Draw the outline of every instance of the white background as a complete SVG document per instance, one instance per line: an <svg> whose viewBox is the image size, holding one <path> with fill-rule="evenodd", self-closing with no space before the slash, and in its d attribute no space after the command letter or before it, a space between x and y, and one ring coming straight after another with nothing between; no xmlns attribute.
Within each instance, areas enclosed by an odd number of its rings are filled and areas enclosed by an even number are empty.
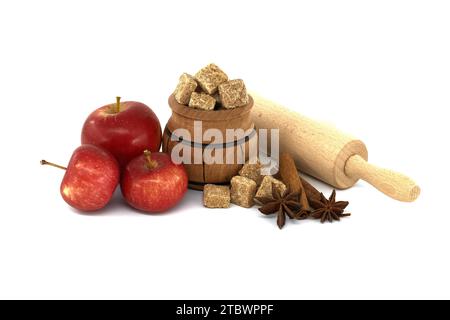
<svg viewBox="0 0 450 320"><path fill-rule="evenodd" d="M450 5L448 1L158 1L0 1L0 89L2 154L0 158L0 298L203 298L268 298L450 298L450 220L448 200L450 77ZM316 221L289 223L280 232L274 218L265 218L255 209L208 210L201 206L201 193L190 191L177 209L165 215L148 216L129 209L122 201L119 193L108 208L94 216L78 214L60 198L59 187L64 172L38 165L41 158L65 164L79 143L82 123L91 110L113 101L116 95L150 104L164 126L170 115L167 100L181 72L193 72L210 62L218 63L231 77L243 78L249 88L309 116L331 122L366 141L373 163L401 171L413 177L422 186L422 195L416 203L408 204L393 201L362 182L349 190L337 193L340 200L349 200L352 217L338 223L322 225ZM331 188L312 180L327 195Z"/></svg>

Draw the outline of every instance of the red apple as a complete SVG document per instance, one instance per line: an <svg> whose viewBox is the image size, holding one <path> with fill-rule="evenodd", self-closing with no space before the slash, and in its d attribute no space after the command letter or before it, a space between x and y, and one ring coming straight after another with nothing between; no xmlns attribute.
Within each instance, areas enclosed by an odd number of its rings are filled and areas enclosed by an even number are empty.
<svg viewBox="0 0 450 320"><path fill-rule="evenodd" d="M178 165L173 163L169 155L164 153L151 153L147 149L144 153L133 160L129 163L122 175L121 186L122 193L127 202L133 207L139 210L152 213L164 212L173 207L181 200L187 191L188 179L184 166L182 164Z"/></svg>
<svg viewBox="0 0 450 320"><path fill-rule="evenodd" d="M128 163L139 155L145 150L149 150L153 152L159 151L161 143L161 127L158 119L154 112L147 106L143 103L130 101L126 102L120 102L120 97L117 97L117 103L106 105L96 110L88 117L83 126L81 140L82 144L90 144L98 146L112 153L116 158L123 169Z"/></svg>
<svg viewBox="0 0 450 320"><path fill-rule="evenodd" d="M83 145L75 150L71 158L67 168L42 160L40 164L52 166L67 170L65 174L60 187L60 191L63 198L69 205L81 211L89 212L101 209L107 205L111 198L119 182L120 174L119 165L115 158L108 152L102 149L92 145Z"/></svg>

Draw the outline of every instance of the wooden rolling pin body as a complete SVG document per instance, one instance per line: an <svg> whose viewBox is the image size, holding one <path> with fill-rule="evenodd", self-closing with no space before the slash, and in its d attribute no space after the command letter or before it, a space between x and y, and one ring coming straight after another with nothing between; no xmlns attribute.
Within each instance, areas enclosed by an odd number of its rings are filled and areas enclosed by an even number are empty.
<svg viewBox="0 0 450 320"><path fill-rule="evenodd" d="M390 197L402 201L414 201L420 193L420 188L409 178L403 175L389 170L376 167L368 163L368 150L363 142L348 135L329 125L312 120L286 108L252 93L255 103L252 112L252 117L257 129L280 129L280 151L290 153L296 161L297 168L301 171L327 183L339 189L345 189L351 187L360 179L365 180Z"/></svg>

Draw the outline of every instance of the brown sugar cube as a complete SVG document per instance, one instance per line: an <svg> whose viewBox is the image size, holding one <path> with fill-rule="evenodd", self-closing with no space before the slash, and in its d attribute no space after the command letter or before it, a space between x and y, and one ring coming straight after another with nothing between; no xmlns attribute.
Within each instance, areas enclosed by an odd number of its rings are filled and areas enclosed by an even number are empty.
<svg viewBox="0 0 450 320"><path fill-rule="evenodd" d="M190 75L186 73L184 73L179 77L179 82L174 92L174 96L177 102L184 105L188 105L191 95L196 89L198 85L195 79Z"/></svg>
<svg viewBox="0 0 450 320"><path fill-rule="evenodd" d="M203 202L205 207L210 208L228 208L230 205L230 190L228 186L219 186L210 184L204 185L203 196Z"/></svg>
<svg viewBox="0 0 450 320"><path fill-rule="evenodd" d="M231 179L231 202L235 204L245 208L249 208L253 206L254 202L253 201L257 187L255 181L252 180L245 177L240 176L236 176Z"/></svg>
<svg viewBox="0 0 450 320"><path fill-rule="evenodd" d="M219 85L227 81L228 77L217 65L213 64L209 64L209 65L200 70L195 76L195 78L198 82L203 91L209 94L213 94L217 92Z"/></svg>
<svg viewBox="0 0 450 320"><path fill-rule="evenodd" d="M213 110L215 106L216 102L216 100L211 96L207 94L203 93L192 92L189 103L189 107L205 110Z"/></svg>
<svg viewBox="0 0 450 320"><path fill-rule="evenodd" d="M255 162L257 163L246 163L239 172L239 175L247 178L251 179L256 182L256 183L258 187L261 183L263 178L261 174L261 165L259 161Z"/></svg>
<svg viewBox="0 0 450 320"><path fill-rule="evenodd" d="M282 182L276 179L271 176L265 176L263 179L261 184L256 194L256 197L261 198L271 198L272 196L272 185L276 188L281 195L284 195L287 189L286 185Z"/></svg>
<svg viewBox="0 0 450 320"><path fill-rule="evenodd" d="M221 102L224 107L228 109L232 109L238 107L244 106L244 105L248 104L248 96L245 84L243 80L238 79L236 80L232 80L224 83L219 86L219 91Z"/></svg>

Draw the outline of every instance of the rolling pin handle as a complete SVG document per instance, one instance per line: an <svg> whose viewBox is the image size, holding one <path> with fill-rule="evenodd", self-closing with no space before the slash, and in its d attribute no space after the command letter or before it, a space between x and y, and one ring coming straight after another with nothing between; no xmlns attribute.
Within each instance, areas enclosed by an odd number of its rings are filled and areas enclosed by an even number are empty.
<svg viewBox="0 0 450 320"><path fill-rule="evenodd" d="M369 163L358 155L354 155L348 159L345 166L345 174L351 177L362 179L372 185L380 191L392 198L400 201L411 202L417 199L420 194L420 187L410 178L402 174L390 170L377 167Z"/></svg>

